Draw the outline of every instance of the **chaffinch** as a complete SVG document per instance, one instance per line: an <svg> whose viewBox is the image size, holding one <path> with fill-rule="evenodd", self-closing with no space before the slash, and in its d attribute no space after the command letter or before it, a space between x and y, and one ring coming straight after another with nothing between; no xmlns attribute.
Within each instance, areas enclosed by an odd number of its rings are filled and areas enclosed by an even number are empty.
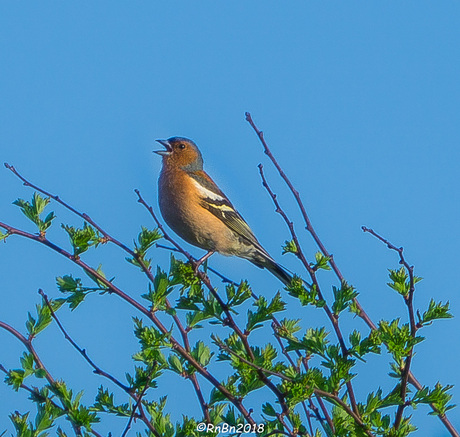
<svg viewBox="0 0 460 437"><path fill-rule="evenodd" d="M156 140L166 149L154 152L162 156L162 168L159 179L159 205L162 216L171 229L187 242L209 252L198 261L199 265L215 252L228 256L234 255L248 260L260 268L266 268L286 285L293 277L269 255L259 242L246 222L225 195L203 169L203 159L200 151L192 140L180 137L173 137L166 140Z"/></svg>

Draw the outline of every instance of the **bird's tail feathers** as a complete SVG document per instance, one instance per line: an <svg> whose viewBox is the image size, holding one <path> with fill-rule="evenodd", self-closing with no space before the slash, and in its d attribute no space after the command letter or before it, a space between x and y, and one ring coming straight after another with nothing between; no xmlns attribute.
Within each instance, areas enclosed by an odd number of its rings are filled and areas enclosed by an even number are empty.
<svg viewBox="0 0 460 437"><path fill-rule="evenodd" d="M294 276L294 274L290 271L278 263L266 253L260 251L257 258L250 259L254 264L261 268L265 268L269 271L276 277L286 286L290 284ZM312 285L302 279L303 285L309 288Z"/></svg>
<svg viewBox="0 0 460 437"><path fill-rule="evenodd" d="M284 285L288 285L293 279L293 275L289 271L279 264L272 258L262 249L254 254L249 259L252 263L261 268L265 268L281 281Z"/></svg>
<svg viewBox="0 0 460 437"><path fill-rule="evenodd" d="M290 284L293 278L293 275L289 272L282 266L274 261L270 260L268 260L266 265L264 267L268 270L275 276L285 285L286 285Z"/></svg>

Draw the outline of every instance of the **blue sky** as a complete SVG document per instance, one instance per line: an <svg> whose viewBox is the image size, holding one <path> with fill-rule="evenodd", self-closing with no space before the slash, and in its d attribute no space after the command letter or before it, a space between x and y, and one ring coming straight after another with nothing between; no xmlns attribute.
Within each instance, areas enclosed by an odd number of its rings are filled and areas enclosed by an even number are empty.
<svg viewBox="0 0 460 437"><path fill-rule="evenodd" d="M460 314L456 268L460 265L458 221L460 210L458 177L460 122L459 4L455 2L406 1L402 2L281 2L256 0L249 2L57 2L5 2L0 5L0 159L16 166L24 175L88 213L115 236L128 243L137 235L141 225L152 226L146 213L136 202L135 187L156 207L156 182L160 167L153 140L178 135L193 138L204 154L206 169L236 205L267 250L291 269L299 269L294 259L281 256L281 246L289 234L260 183L256 164L264 163L269 180L295 222L310 257L316 252L287 191L269 164L252 130L244 119L244 111L250 111L282 165L302 195L316 228L348 280L360 291L360 300L373 319L406 317L404 303L387 288L387 268L398 267L396 255L360 230L362 224L373 228L406 249L407 257L424 280L417 289L416 303L423 311L431 298L451 302L453 315ZM79 272L66 261L30 242L12 238L0 247L1 295L0 319L20 328L38 300L38 287L57 297L54 276ZM136 348L131 321L134 311L112 296L92 299L75 313L62 312L66 326L97 360L122 377ZM413 370L424 385L438 382L455 384L454 403L460 400L458 317L426 328L427 341L418 347ZM71 380L76 391L85 388L89 398L103 381L94 376L53 327L36 344L55 375ZM31 230L30 225L11 202L18 197L29 198L33 194L5 169L0 172L0 220ZM210 264L234 279L248 278L258 293L270 295L280 284L245 261L214 256ZM96 266L100 261L136 297L144 292L145 282L123 260L123 254L107 247L86 257ZM23 396L0 384L0 431L9 428L7 413L28 408ZM385 358L374 360L379 373L362 374L361 395L387 383ZM421 407L414 422L423 430L414 435L446 435L441 423ZM0 333L3 365L15 368L22 347L5 333ZM304 327L327 323L314 312L293 310L287 317L303 317ZM81 223L56 207L57 219L50 236L65 244L58 225L63 222ZM169 254L155 250L155 262L167 268ZM172 412L183 406L183 400L170 398ZM109 424L104 431L123 429L123 422ZM460 428L459 414L454 410L449 417ZM182 384L180 391L194 399L189 386ZM186 415L197 411L191 400L186 406ZM197 257L202 251L190 248Z"/></svg>

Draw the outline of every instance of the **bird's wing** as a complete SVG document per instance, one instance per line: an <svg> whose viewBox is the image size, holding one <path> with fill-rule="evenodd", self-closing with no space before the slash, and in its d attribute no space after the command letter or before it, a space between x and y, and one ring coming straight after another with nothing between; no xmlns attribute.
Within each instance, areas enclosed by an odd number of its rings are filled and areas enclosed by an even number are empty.
<svg viewBox="0 0 460 437"><path fill-rule="evenodd" d="M208 175L203 170L189 173L199 192L202 200L201 205L212 213L234 232L243 237L251 243L264 254L267 254L258 241L247 223L237 211L229 200Z"/></svg>

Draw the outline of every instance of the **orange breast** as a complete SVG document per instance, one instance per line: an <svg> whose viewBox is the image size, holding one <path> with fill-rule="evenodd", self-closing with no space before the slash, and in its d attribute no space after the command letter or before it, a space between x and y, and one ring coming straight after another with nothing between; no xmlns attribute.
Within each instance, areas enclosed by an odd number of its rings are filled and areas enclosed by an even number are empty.
<svg viewBox="0 0 460 437"><path fill-rule="evenodd" d="M226 255L238 255L245 244L241 241L240 237L231 230L218 218L199 204L201 200L191 178L182 170L174 169L174 171L162 170L159 181L159 202L161 214L170 228L183 239L189 243L206 250L213 250Z"/></svg>

